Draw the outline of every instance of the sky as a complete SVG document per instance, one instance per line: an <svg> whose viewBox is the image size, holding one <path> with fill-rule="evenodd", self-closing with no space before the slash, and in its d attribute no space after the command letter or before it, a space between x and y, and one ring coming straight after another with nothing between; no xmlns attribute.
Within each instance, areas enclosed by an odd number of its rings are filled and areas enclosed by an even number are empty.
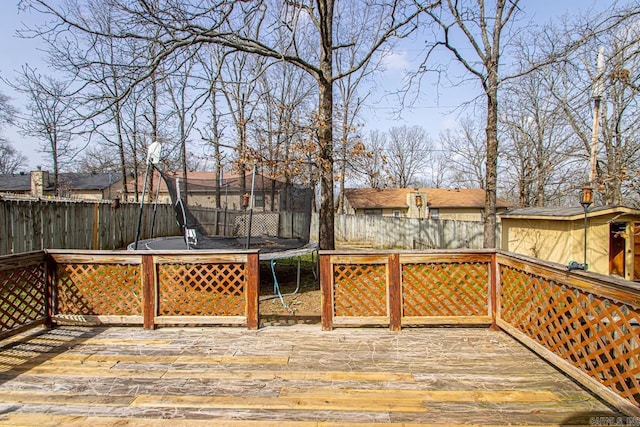
<svg viewBox="0 0 640 427"><path fill-rule="evenodd" d="M423 86L423 94L411 108L405 108L398 114L399 104L392 96L385 96L385 92L400 85L403 70L412 66L418 59L419 46L414 45L419 41L413 41L399 47L386 62L386 70L370 99L370 106L364 110L365 131L376 129L384 131L393 126L404 125L422 125L433 138L437 138L439 132L456 126L459 114L454 107L472 99L478 95L477 88L461 87L456 88L437 86L433 84ZM17 30L25 25L42 22L42 17L18 10L18 0L0 0L0 77L9 80L15 79L18 72L25 63L46 74L47 68L41 60L43 55L40 43L36 40L21 39L16 34ZM594 7L600 9L610 4L610 0L521 0L520 6L538 22L542 23L554 18L577 11L583 11ZM7 126L0 132L11 144L28 158L28 169L32 170L44 163L43 154L39 151L40 142L30 137L22 136L13 126ZM24 98L16 93L4 82L0 82L0 92L12 98L12 104L19 109L24 110Z"/></svg>

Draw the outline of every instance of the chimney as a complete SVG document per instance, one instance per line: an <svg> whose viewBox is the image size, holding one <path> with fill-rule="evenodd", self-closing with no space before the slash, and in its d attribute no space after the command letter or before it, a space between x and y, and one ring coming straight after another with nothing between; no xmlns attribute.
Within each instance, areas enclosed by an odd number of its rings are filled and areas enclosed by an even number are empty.
<svg viewBox="0 0 640 427"><path fill-rule="evenodd" d="M49 182L49 171L44 171L40 170L35 171L31 171L30 178L31 196L36 197L43 197L48 186Z"/></svg>

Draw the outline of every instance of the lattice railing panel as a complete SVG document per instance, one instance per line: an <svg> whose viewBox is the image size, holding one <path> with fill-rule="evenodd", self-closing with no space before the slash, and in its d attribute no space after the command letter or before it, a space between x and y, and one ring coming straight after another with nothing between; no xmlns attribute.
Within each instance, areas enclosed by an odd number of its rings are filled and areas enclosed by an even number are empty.
<svg viewBox="0 0 640 427"><path fill-rule="evenodd" d="M57 296L57 314L66 315L142 315L142 289L140 273L140 265L120 264L103 264L59 263L56 270L57 276L56 282Z"/></svg>
<svg viewBox="0 0 640 427"><path fill-rule="evenodd" d="M159 284L159 299L158 314L177 316L183 315L202 316L240 316L245 315L246 303L245 288L247 276L244 263L217 263L215 264L158 264L157 269Z"/></svg>
<svg viewBox="0 0 640 427"><path fill-rule="evenodd" d="M488 315L489 269L489 264L480 262L464 262L460 263L429 263L403 264L402 270L403 316L465 316Z"/></svg>
<svg viewBox="0 0 640 427"><path fill-rule="evenodd" d="M640 308L627 305L533 274L508 266L501 265L501 317L526 335L640 407Z"/></svg>
<svg viewBox="0 0 640 427"><path fill-rule="evenodd" d="M382 264L335 264L334 269L334 316L387 316L387 306L386 265Z"/></svg>
<svg viewBox="0 0 640 427"><path fill-rule="evenodd" d="M22 267L18 267L0 271L0 333L25 325L45 317L45 288L46 284L44 263Z"/></svg>

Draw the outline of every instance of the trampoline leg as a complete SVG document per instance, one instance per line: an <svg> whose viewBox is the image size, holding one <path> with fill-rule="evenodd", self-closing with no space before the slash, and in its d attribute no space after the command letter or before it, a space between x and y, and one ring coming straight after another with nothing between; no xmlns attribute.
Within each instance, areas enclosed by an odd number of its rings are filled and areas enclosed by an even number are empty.
<svg viewBox="0 0 640 427"><path fill-rule="evenodd" d="M289 309L288 305L285 302L282 295L280 290L279 285L275 271L275 266L276 262L272 259L270 262L274 284L274 295L278 296L282 304L285 309Z"/></svg>

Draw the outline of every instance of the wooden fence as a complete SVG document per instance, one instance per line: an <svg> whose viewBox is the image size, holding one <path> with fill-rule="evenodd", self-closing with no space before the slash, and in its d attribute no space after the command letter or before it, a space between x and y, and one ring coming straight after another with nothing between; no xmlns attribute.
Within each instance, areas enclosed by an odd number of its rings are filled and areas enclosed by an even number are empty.
<svg viewBox="0 0 640 427"><path fill-rule="evenodd" d="M483 247L483 223L471 221L441 220L385 217L376 215L335 215L334 225L336 242L340 244L350 245L372 249L466 249L479 249ZM318 240L318 215L314 214L311 228L312 240ZM497 241L500 241L500 226L498 223L497 236Z"/></svg>
<svg viewBox="0 0 640 427"><path fill-rule="evenodd" d="M116 206L106 201L93 201L13 200L1 199L0 204L0 255L21 253L53 248L106 250L123 248L135 240L140 205L135 203L123 203ZM175 213L171 205L145 205L141 226L141 238L175 235L181 234L175 218ZM153 236L151 236L151 226L154 216Z"/></svg>
<svg viewBox="0 0 640 427"><path fill-rule="evenodd" d="M116 206L106 201L69 201L34 199L0 199L0 255L13 254L48 249L76 249L105 250L122 249L135 240L140 205L136 203L123 203ZM303 213L281 212L254 212L252 224L252 234L305 239L309 239L310 215ZM212 235L245 236L249 217L246 212L228 211L209 208L196 207L190 208L207 233ZM181 235L173 206L168 204L146 204L143 210L140 239Z"/></svg>

